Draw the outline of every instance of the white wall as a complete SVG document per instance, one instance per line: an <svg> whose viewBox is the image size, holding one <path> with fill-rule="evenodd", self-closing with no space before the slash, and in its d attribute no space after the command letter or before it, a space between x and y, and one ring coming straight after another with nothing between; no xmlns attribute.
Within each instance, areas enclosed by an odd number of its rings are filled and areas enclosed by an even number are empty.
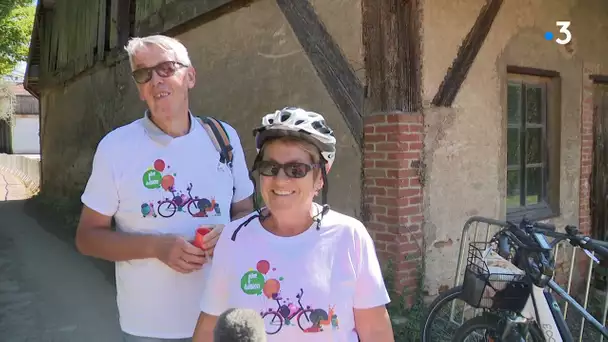
<svg viewBox="0 0 608 342"><path fill-rule="evenodd" d="M14 154L40 154L39 131L39 115L16 115L16 120L12 132L12 148Z"/></svg>

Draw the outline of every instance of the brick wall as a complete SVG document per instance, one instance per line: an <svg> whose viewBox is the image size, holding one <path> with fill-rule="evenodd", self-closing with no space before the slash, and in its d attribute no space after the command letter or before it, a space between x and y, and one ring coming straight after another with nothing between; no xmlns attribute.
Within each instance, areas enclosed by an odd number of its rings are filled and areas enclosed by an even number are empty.
<svg viewBox="0 0 608 342"><path fill-rule="evenodd" d="M422 225L423 221L422 200L422 187L418 173L423 147L423 119L421 114L399 113L372 115L364 119L364 141L363 160L364 166L363 219L375 242L379 259L384 263L390 258L395 262L397 275L401 286L413 287L416 283L416 267L422 260L421 254L423 243Z"/></svg>
<svg viewBox="0 0 608 342"><path fill-rule="evenodd" d="M580 173L579 212L579 229L584 234L590 234L591 230L590 196L591 186L590 179L592 167L593 155L593 114L594 108L593 87L593 83L589 76L593 73L589 68L584 68L582 76L581 115L581 150ZM578 273L578 277L573 278L574 288L582 288L586 279L590 260L580 249L575 257Z"/></svg>
<svg viewBox="0 0 608 342"><path fill-rule="evenodd" d="M593 140L593 112L594 108L593 97L593 85L592 80L588 77L592 74L590 69L584 69L583 74L583 83L581 113L581 157L580 180L579 209L579 229L585 233L589 233L591 229L590 198L590 179L592 164Z"/></svg>

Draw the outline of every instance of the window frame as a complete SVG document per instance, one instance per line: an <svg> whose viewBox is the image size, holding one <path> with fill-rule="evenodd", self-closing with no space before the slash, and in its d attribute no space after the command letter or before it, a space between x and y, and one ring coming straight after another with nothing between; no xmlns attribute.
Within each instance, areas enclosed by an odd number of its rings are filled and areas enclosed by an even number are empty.
<svg viewBox="0 0 608 342"><path fill-rule="evenodd" d="M560 129L559 122L559 74L554 72L527 68L511 68L507 72L505 103L505 160L504 169L505 185L503 194L507 220L520 221L524 216L530 219L536 220L559 216L559 189L555 190L550 189L557 183L559 184L559 144L553 144L553 148L557 147L556 155L550 150L552 129ZM526 169L533 165L542 167L541 180L541 192L539 202L534 204L526 205L521 205L527 196L526 191L528 173ZM529 87L541 88L541 106L540 110L541 118L540 123L527 123L526 101L527 91ZM541 144L540 148L541 158L540 163L528 163L526 153L528 135L526 131L529 128L541 128ZM509 122L509 114L508 99L509 85L520 85L521 93L519 101L520 122L515 124ZM519 186L519 207L508 207L508 192L507 171L518 170ZM519 133L519 160L516 166L508 163L509 148L508 139L509 128L517 128ZM559 132L557 132L557 141L559 141ZM557 169L551 169L557 165Z"/></svg>

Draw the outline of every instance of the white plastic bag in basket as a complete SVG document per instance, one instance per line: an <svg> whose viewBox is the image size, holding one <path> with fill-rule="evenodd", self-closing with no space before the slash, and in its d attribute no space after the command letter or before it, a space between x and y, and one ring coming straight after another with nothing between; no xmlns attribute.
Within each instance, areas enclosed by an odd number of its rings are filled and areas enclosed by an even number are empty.
<svg viewBox="0 0 608 342"><path fill-rule="evenodd" d="M488 299L493 298L497 291L503 290L509 282L506 281L492 281L493 275L499 274L510 275L522 275L526 273L520 269L494 251L489 247L483 252L483 261L487 264L490 276L490 282L493 287L486 286L482 298ZM501 278L494 276L498 280Z"/></svg>

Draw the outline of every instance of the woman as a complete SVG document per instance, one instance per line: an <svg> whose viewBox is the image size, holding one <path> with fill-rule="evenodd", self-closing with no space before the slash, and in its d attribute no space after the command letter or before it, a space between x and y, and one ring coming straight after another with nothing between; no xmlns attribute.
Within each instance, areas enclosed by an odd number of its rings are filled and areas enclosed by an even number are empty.
<svg viewBox="0 0 608 342"><path fill-rule="evenodd" d="M226 226L215 248L213 263L201 302L201 312L194 335L194 341L210 342L217 317L229 308L247 308L259 311L264 320L268 341L312 341L379 342L394 341L392 329L385 305L390 301L382 276L372 239L364 226L358 220L331 210L326 204L327 174L335 158L336 139L321 115L298 108L286 108L263 117L261 128L255 129L257 154L252 171L259 173L260 191L266 207ZM323 206L313 202L314 196L322 190Z"/></svg>

